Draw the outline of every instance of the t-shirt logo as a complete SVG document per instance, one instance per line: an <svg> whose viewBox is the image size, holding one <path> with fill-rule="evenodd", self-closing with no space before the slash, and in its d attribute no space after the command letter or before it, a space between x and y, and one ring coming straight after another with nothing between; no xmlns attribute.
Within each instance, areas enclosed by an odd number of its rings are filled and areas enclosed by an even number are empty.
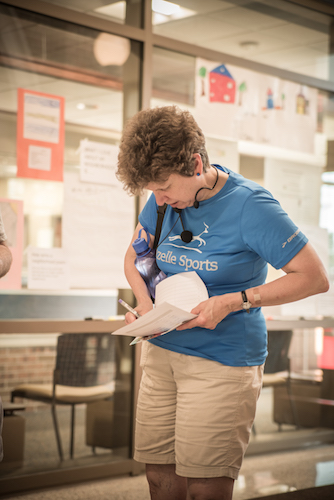
<svg viewBox="0 0 334 500"><path fill-rule="evenodd" d="M192 239L190 243L186 245L184 245L181 238L181 234L179 235L169 236L168 240L169 242L168 244L166 241L165 245L167 245L194 251L202 254L202 250L200 250L201 245L206 245L206 241L205 240L202 236L208 233L209 226L204 222L203 221L204 229L202 232L197 235L193 235ZM193 243L193 246L189 246L192 245ZM178 242L176 243L173 242Z"/></svg>
<svg viewBox="0 0 334 500"><path fill-rule="evenodd" d="M283 250L287 244L288 243L289 243L299 234L300 230L299 228L295 233L288 238L287 241L285 241L282 245Z"/></svg>

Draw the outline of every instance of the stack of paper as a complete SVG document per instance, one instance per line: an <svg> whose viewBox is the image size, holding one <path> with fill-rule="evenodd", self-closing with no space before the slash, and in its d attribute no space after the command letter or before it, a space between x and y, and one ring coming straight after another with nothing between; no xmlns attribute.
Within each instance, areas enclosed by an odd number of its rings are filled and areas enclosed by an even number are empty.
<svg viewBox="0 0 334 500"><path fill-rule="evenodd" d="M158 284L156 288L156 295L155 308L132 323L111 333L114 335L124 335L148 338L167 333L183 323L197 317L189 312L196 306L209 298L206 286L196 272L186 272L177 274L165 279Z"/></svg>

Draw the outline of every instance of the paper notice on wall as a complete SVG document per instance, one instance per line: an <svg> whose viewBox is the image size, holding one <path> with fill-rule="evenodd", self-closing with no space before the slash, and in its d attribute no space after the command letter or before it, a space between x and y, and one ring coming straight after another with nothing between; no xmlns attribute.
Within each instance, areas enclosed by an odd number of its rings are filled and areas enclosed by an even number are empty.
<svg viewBox="0 0 334 500"><path fill-rule="evenodd" d="M30 145L28 149L28 168L40 170L51 171L51 158L52 152L50 148L43 147Z"/></svg>
<svg viewBox="0 0 334 500"><path fill-rule="evenodd" d="M51 290L64 290L69 289L70 285L69 274L69 267L66 255L64 250L60 248L52 248L48 249L42 248L28 247L28 289Z"/></svg>
<svg viewBox="0 0 334 500"><path fill-rule="evenodd" d="M23 202L19 200L0 198L0 211L2 218L5 231L7 238L6 242L11 251L13 260L11 267L8 273L0 279L0 289L21 289L22 273L23 238Z"/></svg>
<svg viewBox="0 0 334 500"><path fill-rule="evenodd" d="M117 163L117 159L119 150L118 146L102 143L90 141L86 139L80 142L80 180L86 182L113 185L117 185L118 183L115 174Z"/></svg>
<svg viewBox="0 0 334 500"><path fill-rule="evenodd" d="M20 177L41 179L45 180L62 181L63 177L64 137L64 117L65 99L61 97L25 89L18 88L17 136L17 176Z"/></svg>
<svg viewBox="0 0 334 500"><path fill-rule="evenodd" d="M57 144L59 142L60 128L60 121L61 117L60 112L61 107L59 98L53 98L44 94L31 92L26 90L24 93L24 109L23 132L24 139L29 139Z"/></svg>
<svg viewBox="0 0 334 500"><path fill-rule="evenodd" d="M71 288L94 288L98 289L129 288L123 269L124 256L133 235L135 219L134 210L134 200L125 193L120 184L113 186L84 182L80 181L79 172L67 172L64 177L64 202L62 226L62 235L63 247L66 251L69 259L70 269Z"/></svg>
<svg viewBox="0 0 334 500"><path fill-rule="evenodd" d="M211 163L226 166L235 172L238 173L240 169L239 166L239 160L238 143L235 141L231 141L220 139L214 137L206 136L206 147L208 154Z"/></svg>
<svg viewBox="0 0 334 500"><path fill-rule="evenodd" d="M320 205L321 177L322 169L317 166L278 159L265 158L264 185L280 203L282 207L288 214L291 219L298 225L303 224L311 225L317 227L319 219Z"/></svg>

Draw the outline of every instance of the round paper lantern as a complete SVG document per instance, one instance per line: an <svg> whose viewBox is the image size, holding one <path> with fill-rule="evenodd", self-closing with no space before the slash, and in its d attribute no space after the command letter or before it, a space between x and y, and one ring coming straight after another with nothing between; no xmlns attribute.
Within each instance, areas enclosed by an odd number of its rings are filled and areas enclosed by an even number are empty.
<svg viewBox="0 0 334 500"><path fill-rule="evenodd" d="M115 65L119 66L124 64L128 58L131 50L130 43L128 39L118 36L112 34L104 33L100 33L94 42L94 55L96 59L101 66Z"/></svg>

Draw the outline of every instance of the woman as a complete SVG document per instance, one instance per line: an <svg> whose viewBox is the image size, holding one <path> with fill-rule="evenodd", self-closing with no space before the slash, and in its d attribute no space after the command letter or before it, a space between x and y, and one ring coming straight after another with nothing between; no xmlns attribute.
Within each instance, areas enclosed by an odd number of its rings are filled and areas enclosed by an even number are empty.
<svg viewBox="0 0 334 500"><path fill-rule="evenodd" d="M263 365L266 358L266 326L261 307L295 301L328 290L328 280L321 262L305 236L292 222L276 200L263 188L224 167L209 164L203 133L190 113L172 106L141 111L127 123L121 141L117 176L131 194L138 194L144 189L152 190L152 194L140 215L133 241L143 226L151 235L151 245L155 234L158 206L167 204L160 240L156 255L158 265L168 276L181 272L195 270L207 286L210 298L196 306L192 311L197 317L171 332L143 344L142 363L143 372L137 410L135 459L145 463L152 500L230 499L248 443L262 382ZM144 283L134 265L135 254L131 244L125 256L125 274L137 300L137 311L141 316L152 309L152 301ZM285 275L266 285L267 262L284 271ZM126 323L135 322L135 316L127 312Z"/></svg>

